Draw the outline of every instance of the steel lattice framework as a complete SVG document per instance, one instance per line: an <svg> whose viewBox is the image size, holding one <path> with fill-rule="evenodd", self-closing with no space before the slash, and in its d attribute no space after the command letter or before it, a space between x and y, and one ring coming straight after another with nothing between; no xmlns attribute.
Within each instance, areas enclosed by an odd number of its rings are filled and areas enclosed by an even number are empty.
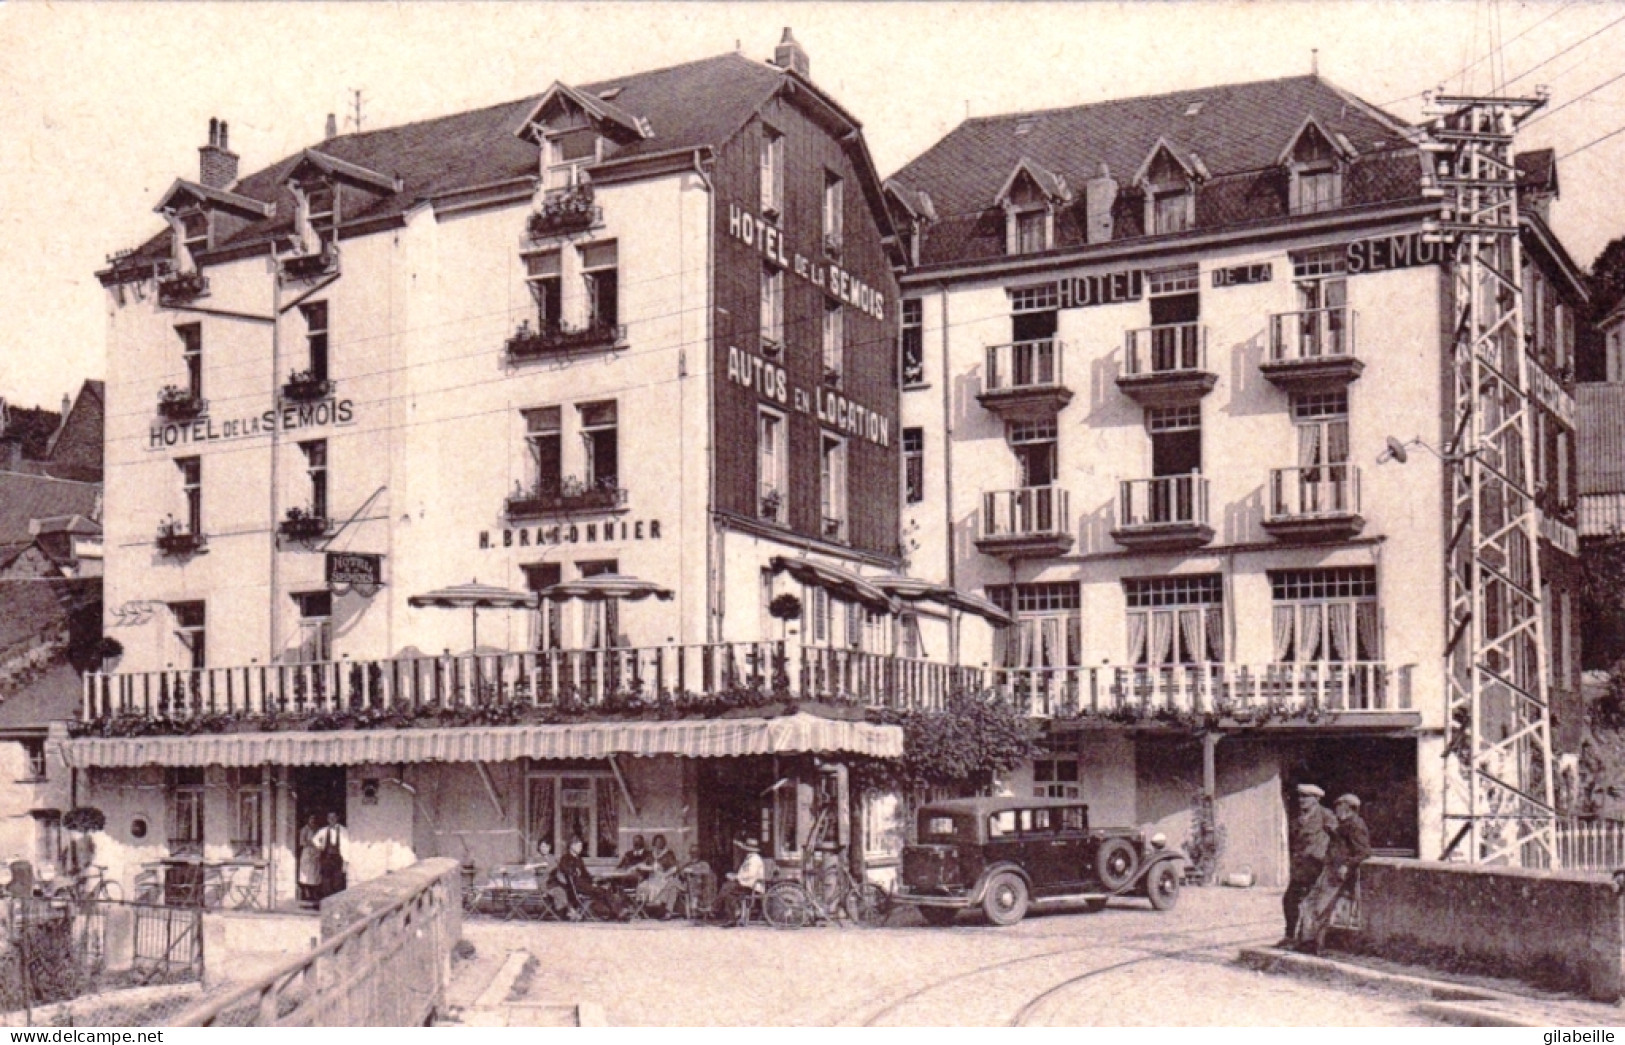
<svg viewBox="0 0 1625 1045"><path fill-rule="evenodd" d="M1513 145L1515 130L1546 98L1442 96L1432 99L1430 142L1442 204L1441 218L1427 230L1453 247L1453 434L1444 456L1450 486L1452 531L1446 553L1451 634L1444 659L1448 708L1443 797L1444 858L1532 867L1555 867L1555 833L1546 642L1540 602L1539 520L1532 488L1532 397L1522 302L1522 258Z"/></svg>

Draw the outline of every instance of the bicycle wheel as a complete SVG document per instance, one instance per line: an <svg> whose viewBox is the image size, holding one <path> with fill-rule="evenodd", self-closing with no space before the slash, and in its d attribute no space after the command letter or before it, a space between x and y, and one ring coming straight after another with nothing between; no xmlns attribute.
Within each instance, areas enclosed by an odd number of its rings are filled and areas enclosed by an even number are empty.
<svg viewBox="0 0 1625 1045"><path fill-rule="evenodd" d="M798 882L780 882L770 887L763 898L763 913L769 924L777 928L791 929L804 927L808 922L812 912L809 896Z"/></svg>
<svg viewBox="0 0 1625 1045"><path fill-rule="evenodd" d="M847 915L862 927L873 928L883 925L891 913L890 896L875 883L866 882L850 891L846 899Z"/></svg>

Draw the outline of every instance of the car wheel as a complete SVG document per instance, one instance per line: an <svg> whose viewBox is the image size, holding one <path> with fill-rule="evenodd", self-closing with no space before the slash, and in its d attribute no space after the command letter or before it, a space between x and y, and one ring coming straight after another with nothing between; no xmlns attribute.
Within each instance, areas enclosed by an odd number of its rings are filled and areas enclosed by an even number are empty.
<svg viewBox="0 0 1625 1045"><path fill-rule="evenodd" d="M984 894L983 909L988 921L997 926L1009 926L1021 921L1027 911L1029 899L1027 885L1016 873L1005 872L997 875L990 881Z"/></svg>
<svg viewBox="0 0 1625 1045"><path fill-rule="evenodd" d="M922 906L917 908L923 918L930 926L945 927L953 924L958 914L958 909L950 907Z"/></svg>
<svg viewBox="0 0 1625 1045"><path fill-rule="evenodd" d="M1180 887L1180 875L1174 861L1166 861L1151 870L1146 877L1144 885L1145 893L1153 909L1160 911L1170 910L1177 904Z"/></svg>
<svg viewBox="0 0 1625 1045"><path fill-rule="evenodd" d="M1104 887L1114 891L1124 888L1132 882L1138 867L1138 857L1132 844L1125 838L1115 838L1104 841L1097 853L1096 864L1097 876Z"/></svg>

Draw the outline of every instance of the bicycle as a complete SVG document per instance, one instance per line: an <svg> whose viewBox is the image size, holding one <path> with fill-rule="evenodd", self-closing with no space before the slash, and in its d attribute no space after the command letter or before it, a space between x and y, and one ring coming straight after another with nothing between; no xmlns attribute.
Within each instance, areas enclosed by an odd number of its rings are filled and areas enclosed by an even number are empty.
<svg viewBox="0 0 1625 1045"><path fill-rule="evenodd" d="M889 897L878 885L856 880L844 861L845 846L826 844L809 850L817 856L805 861L802 878L777 881L770 885L762 903L764 916L770 924L780 928L800 928L809 924L848 921L866 927L879 927L890 915Z"/></svg>
<svg viewBox="0 0 1625 1045"><path fill-rule="evenodd" d="M122 890L117 882L106 877L106 865L92 865L72 883L58 889L57 895L66 896L81 904L118 903L122 901Z"/></svg>

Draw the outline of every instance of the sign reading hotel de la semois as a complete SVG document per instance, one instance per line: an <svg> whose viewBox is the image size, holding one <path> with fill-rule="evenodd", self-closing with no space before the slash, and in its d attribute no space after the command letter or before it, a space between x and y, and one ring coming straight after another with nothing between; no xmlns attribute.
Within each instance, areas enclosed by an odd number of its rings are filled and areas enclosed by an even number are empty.
<svg viewBox="0 0 1625 1045"><path fill-rule="evenodd" d="M801 254L787 251L784 233L775 225L744 210L738 204L729 204L729 234L754 247L763 257L825 291L842 302L878 320L885 320L886 296L837 264L817 262Z"/></svg>
<svg viewBox="0 0 1625 1045"><path fill-rule="evenodd" d="M175 447L269 435L274 431L286 433L306 429L353 424L355 415L353 400L344 399L302 404L290 404L266 410L260 414L233 418L200 417L194 420L159 424L150 428L147 450L162 450Z"/></svg>

